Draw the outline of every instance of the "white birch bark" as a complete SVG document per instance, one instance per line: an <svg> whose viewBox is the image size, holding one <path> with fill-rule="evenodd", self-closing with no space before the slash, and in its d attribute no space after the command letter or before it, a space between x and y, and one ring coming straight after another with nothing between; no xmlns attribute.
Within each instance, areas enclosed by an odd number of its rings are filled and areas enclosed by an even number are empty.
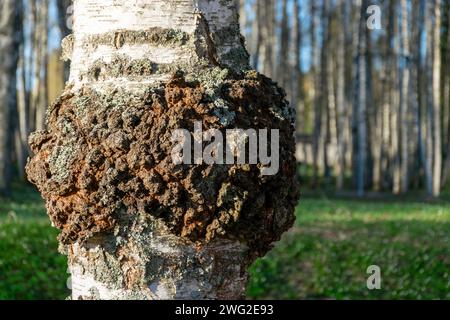
<svg viewBox="0 0 450 320"><path fill-rule="evenodd" d="M319 72L320 56L318 47L317 32L318 25L317 20L317 12L318 10L317 5L313 0L310 7L311 20L310 25L311 51L311 70L313 86L311 93L313 126L313 140L312 144L313 162L313 176L312 183L313 187L317 187L319 176L323 174L324 168L324 164L323 149L320 144L321 142L321 123L322 119L321 112L321 108L320 93L315 89L320 87L320 79Z"/></svg>
<svg viewBox="0 0 450 320"><path fill-rule="evenodd" d="M356 180L356 187L358 196L363 196L365 191L365 171L367 156L367 125L366 121L367 105L367 56L366 27L365 10L367 7L367 1L363 0L362 2L359 26L359 34L357 58L357 63L356 98L356 107L355 116L357 131L357 135L356 148L357 152L356 157L356 172L355 176Z"/></svg>
<svg viewBox="0 0 450 320"><path fill-rule="evenodd" d="M303 133L305 129L306 117L305 108L304 77L301 68L301 50L303 42L302 34L303 32L303 28L300 15L301 11L301 5L299 0L294 0L293 37L293 41L292 41L294 61L293 65L294 69L292 75L291 85L292 95L291 105L296 110L298 115L297 120L297 132ZM306 144L302 144L302 146L296 151L300 154L300 158L305 160L306 163L307 155Z"/></svg>
<svg viewBox="0 0 450 320"><path fill-rule="evenodd" d="M275 47L275 26L276 22L275 17L275 4L274 0L262 0L262 9L261 7L262 18L261 25L260 25L262 37L261 64L262 72L268 76L272 78L275 74L275 65L274 61L277 61L274 58L276 52Z"/></svg>
<svg viewBox="0 0 450 320"><path fill-rule="evenodd" d="M45 130L46 112L48 104L48 78L47 80L48 72L48 35L49 13L49 4L48 0L43 0L40 4L39 9L40 13L39 18L38 38L40 42L40 46L39 51L35 53L39 56L38 61L40 62L37 70L36 71L36 79L39 79L36 85L36 89L39 93L36 97L36 130Z"/></svg>
<svg viewBox="0 0 450 320"><path fill-rule="evenodd" d="M232 67L243 67L241 63L229 57L234 51L243 49L241 40L237 35L228 37L229 33L228 28L239 27L237 11L229 8L234 5L234 1L226 1L225 5L221 1L183 0L185 1L142 0L126 2L111 0L96 0L92 1L74 0L74 7L75 16L73 37L65 41L66 57L70 57L72 61L69 81L75 85L74 90L90 81L85 75L95 62L99 59L107 63L111 62L114 55L125 55L132 59L149 59L157 65L182 66L188 68L200 64L202 57L195 50L196 42L205 36L198 34L206 22L210 34L223 35L214 40L214 48L216 58L219 62ZM124 32L155 31L159 29L176 30L180 37L184 34L190 35L190 41L180 46L167 46L159 44L154 45L137 41L126 42ZM120 78L111 79L91 84L96 87L103 86L107 83L123 84L128 87L138 84L152 83L168 80L171 72L162 72L151 76L138 83ZM99 42L97 36L102 34L106 36L111 35L111 43Z"/></svg>
<svg viewBox="0 0 450 320"><path fill-rule="evenodd" d="M344 141L345 131L346 113L348 106L346 103L345 90L345 36L344 32L338 32L337 48L336 71L337 75L336 90L336 100L337 120L336 129L337 127L336 136L337 150L335 166L336 184L336 190L342 190L344 183L345 161L345 139ZM344 30L346 29L345 25L346 15L346 5L344 1L339 1L339 26Z"/></svg>
<svg viewBox="0 0 450 320"><path fill-rule="evenodd" d="M391 137L390 154L390 158L393 159L392 171L393 178L392 187L393 193L399 193L401 186L400 156L399 149L400 128L399 123L400 101L400 82L399 78L400 74L398 68L398 57L400 53L400 42L398 36L397 17L395 13L392 19L393 29L392 33L393 37L392 43L393 49L393 59L392 63L393 68L391 76L392 76L391 107L391 113L390 117L391 121L390 126ZM393 10L396 10L398 3L393 0L392 6Z"/></svg>
<svg viewBox="0 0 450 320"><path fill-rule="evenodd" d="M409 144L409 123L408 115L410 76L410 59L409 38L408 9L406 0L401 0L401 11L402 17L401 24L402 57L401 72L401 89L400 112L399 130L400 132L400 171L401 181L399 190L394 190L395 193L401 192L405 194L408 190L409 183L408 174L409 159L408 158L409 152L408 148Z"/></svg>
<svg viewBox="0 0 450 320"><path fill-rule="evenodd" d="M434 12L433 41L432 83L433 89L432 97L433 113L433 136L434 140L433 157L433 196L436 197L440 195L442 164L442 153L441 130L441 105L440 101L441 97L441 0L434 0Z"/></svg>
<svg viewBox="0 0 450 320"><path fill-rule="evenodd" d="M433 34L432 29L432 7L428 1L424 1L424 22L427 33L426 42L427 40L426 49L425 66L427 71L425 75L426 87L426 110L425 121L426 125L425 142L425 170L426 186L428 195L432 196L434 187L433 172L433 147L434 143L433 128L433 115L434 111L433 106L433 79L431 70L433 66L433 38L429 35Z"/></svg>
<svg viewBox="0 0 450 320"><path fill-rule="evenodd" d="M277 79L279 83L280 83L282 87L287 87L288 83L290 80L289 73L290 75L289 60L289 37L290 39L289 21L287 4L287 0L282 0L282 17L280 25L281 34L280 35L280 43L278 64L277 73Z"/></svg>

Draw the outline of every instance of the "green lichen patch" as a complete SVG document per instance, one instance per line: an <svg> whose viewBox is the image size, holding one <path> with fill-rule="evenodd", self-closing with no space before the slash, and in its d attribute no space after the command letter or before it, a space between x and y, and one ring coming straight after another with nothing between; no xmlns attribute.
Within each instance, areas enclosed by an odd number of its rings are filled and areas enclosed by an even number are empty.
<svg viewBox="0 0 450 320"><path fill-rule="evenodd" d="M109 63L101 59L94 61L86 73L85 77L90 81L103 81L114 78L123 77L127 77L128 79L138 81L155 73L157 69L157 65L149 59L132 59L125 55L115 54Z"/></svg>
<svg viewBox="0 0 450 320"><path fill-rule="evenodd" d="M213 68L208 68L202 69L197 73L190 73L186 75L186 81L195 84L195 83L200 84L204 89L207 96L212 100L214 100L221 89L226 80L230 75L230 71L225 68L215 67Z"/></svg>
<svg viewBox="0 0 450 320"><path fill-rule="evenodd" d="M62 51L62 55L61 59L64 61L67 61L71 59L73 51L74 45L74 38L73 34L70 34L63 39L61 43Z"/></svg>
<svg viewBox="0 0 450 320"><path fill-rule="evenodd" d="M83 41L84 47L91 47L95 48L100 45L109 45L118 48L120 48L126 44L132 45L137 44L146 44L166 46L177 46L184 45L188 42L190 38L189 34L180 30L156 27L145 30L134 31L132 30L123 30L87 36Z"/></svg>

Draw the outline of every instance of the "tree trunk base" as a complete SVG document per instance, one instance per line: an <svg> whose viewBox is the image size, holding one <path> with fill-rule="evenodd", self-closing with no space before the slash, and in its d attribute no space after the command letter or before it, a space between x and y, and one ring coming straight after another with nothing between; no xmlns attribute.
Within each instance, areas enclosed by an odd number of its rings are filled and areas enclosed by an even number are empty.
<svg viewBox="0 0 450 320"><path fill-rule="evenodd" d="M175 236L163 235L155 237L148 234L133 238L118 246L112 244L121 237L109 238L104 237L88 242L82 246L76 243L69 247L69 266L71 274L72 300L137 300L234 299L245 299L245 291L248 275L246 271L247 265L247 248L240 243L227 240L218 240L200 249Z"/></svg>

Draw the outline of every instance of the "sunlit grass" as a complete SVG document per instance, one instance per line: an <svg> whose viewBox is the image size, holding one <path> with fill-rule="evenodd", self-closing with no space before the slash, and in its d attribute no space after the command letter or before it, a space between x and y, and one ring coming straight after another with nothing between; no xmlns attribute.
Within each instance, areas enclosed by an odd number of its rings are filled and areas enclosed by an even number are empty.
<svg viewBox="0 0 450 320"><path fill-rule="evenodd" d="M450 290L449 282L450 262L449 236L450 232L450 205L443 203L430 204L412 202L344 200L322 198L302 199L297 211L297 220L294 227L283 239L268 256L257 261L251 269L252 276L248 292L251 298L295 299L448 299ZM369 265L380 265L382 276L382 290L368 290L366 284L367 277L366 270Z"/></svg>

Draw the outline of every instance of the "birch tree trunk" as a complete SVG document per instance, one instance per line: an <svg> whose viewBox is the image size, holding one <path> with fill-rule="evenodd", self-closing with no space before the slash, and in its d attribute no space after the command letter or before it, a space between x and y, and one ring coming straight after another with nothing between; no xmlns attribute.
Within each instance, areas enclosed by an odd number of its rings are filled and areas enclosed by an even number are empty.
<svg viewBox="0 0 450 320"><path fill-rule="evenodd" d="M20 19L20 6L19 2L12 0L0 1L0 194L6 195L10 195L11 179L11 174L13 147L13 137L14 127L12 126L17 97L16 90L16 72L18 60L19 37L18 26Z"/></svg>
<svg viewBox="0 0 450 320"><path fill-rule="evenodd" d="M68 9L71 4L72 0L58 0L56 2L58 10L58 24L62 39L63 38L64 38L70 34L70 31L68 23ZM68 80L70 69L70 65L67 61L64 65L64 81Z"/></svg>
<svg viewBox="0 0 450 320"><path fill-rule="evenodd" d="M253 11L255 12L255 16L252 23L252 42L251 46L252 50L251 49L252 57L252 65L255 70L258 70L259 68L261 58L260 55L262 44L262 26L261 28L262 20L262 1L255 1L253 4Z"/></svg>
<svg viewBox="0 0 450 320"><path fill-rule="evenodd" d="M278 80L282 87L287 87L289 83L290 79L289 74L290 76L289 59L289 37L290 39L289 21L287 4L287 0L282 0L282 17L280 27L281 31L280 42L280 50L278 62L277 76L277 80Z"/></svg>
<svg viewBox="0 0 450 320"><path fill-rule="evenodd" d="M276 61L275 57L276 53L275 46L275 27L276 23L275 4L275 0L260 0L263 1L262 14L263 19L261 24L262 32L263 45L261 54L263 59L261 67L262 67L263 73L270 77L274 77L276 73L275 70L275 65L274 61Z"/></svg>
<svg viewBox="0 0 450 320"><path fill-rule="evenodd" d="M431 166L429 162L427 145L428 141L428 126L427 87L427 60L426 56L427 50L427 46L428 40L425 44L425 32L419 35L417 44L419 49L418 52L417 77L418 85L418 116L419 128L418 135L419 153L424 172L425 188L428 194L431 194L432 187ZM427 30L428 24L428 16L426 12L427 5L425 0L420 0L419 19L419 30Z"/></svg>
<svg viewBox="0 0 450 320"><path fill-rule="evenodd" d="M407 1L403 0L401 2L401 13L402 17L401 34L402 48L401 79L401 86L400 117L399 122L401 154L400 155L400 162L401 182L399 190L394 190L394 194L399 192L406 193L408 190L409 182L408 175L409 157L408 159L409 152L408 148L410 135L409 129L408 112L409 99L410 73L410 56L408 27L408 14Z"/></svg>
<svg viewBox="0 0 450 320"><path fill-rule="evenodd" d="M42 113L39 109L41 89L42 53L42 40L40 37L43 31L42 28L42 11L36 0L30 2L32 14L32 27L35 34L32 34L33 40L32 52L33 62L33 67L31 68L32 76L30 81L31 87L30 97L31 111L30 120L32 124L32 129L34 130L38 129L37 125L40 125L42 130L43 122L40 120Z"/></svg>
<svg viewBox="0 0 450 320"><path fill-rule="evenodd" d="M365 172L367 156L367 125L366 121L367 103L367 54L366 50L367 46L366 37L366 15L367 1L363 0L361 5L359 27L359 35L357 57L357 71L356 88L355 92L356 96L355 111L355 116L357 132L356 143L355 175L355 179L357 194L361 197L365 191Z"/></svg>
<svg viewBox="0 0 450 320"><path fill-rule="evenodd" d="M72 59L69 83L63 95L49 110L49 130L32 134L30 142L35 155L27 166L28 176L38 187L46 200L48 213L54 225L60 229L61 251L68 255L72 287L72 299L234 299L244 297L248 266L256 257L264 255L294 220L293 212L298 198L295 177L294 117L282 91L267 78L250 69L248 56L241 38L235 0L74 0L74 33L63 41L64 56ZM227 128L278 128L280 140L280 170L272 176L263 176L265 164L233 164L221 165L199 162L195 153L195 164L175 164L172 157L174 144L171 140L174 130L186 129L195 140L194 149L198 148L198 134L191 131L199 122L207 129L217 130L223 134Z"/></svg>
<svg viewBox="0 0 450 320"><path fill-rule="evenodd" d="M345 41L346 48L345 49L345 95L347 108L345 114L345 119L343 131L345 133L343 137L345 146L345 162L344 169L351 169L353 165L353 160L354 156L353 151L353 123L354 113L353 115L354 107L354 86L352 82L354 80L356 71L353 67L354 65L357 39L353 35L357 33L359 17L359 10L352 10L353 6L350 2L345 1L344 8L346 15L350 16L350 19L345 19L344 23ZM352 27L356 25L356 28Z"/></svg>
<svg viewBox="0 0 450 320"><path fill-rule="evenodd" d="M17 113L16 144L16 150L18 166L18 170L19 176L21 180L25 181L25 170L26 160L29 154L28 150L28 146L27 142L29 133L28 124L28 120L29 116L28 114L29 106L27 98L26 73L25 68L25 52L23 42L20 47L20 51L18 63L18 77L19 75L18 83L20 83L20 87L18 88L17 107ZM22 40L24 38L21 36Z"/></svg>
<svg viewBox="0 0 450 320"><path fill-rule="evenodd" d="M35 97L37 93L34 86L35 80L36 61L37 59L36 52L38 44L37 39L37 11L36 0L30 0L28 8L26 14L29 18L29 45L29 49L32 54L29 54L27 58L27 73L26 77L27 81L27 88L28 94L27 99L29 107L28 124L30 132L35 131L35 117L36 113L35 106Z"/></svg>
<svg viewBox="0 0 450 320"><path fill-rule="evenodd" d="M420 173L411 176L411 184L416 188L420 188L421 179L423 178L422 173L423 173L422 168L421 140L422 138L420 102L421 96L421 89L418 72L420 71L421 61L421 35L422 31L421 22L420 1L415 1L413 5L411 13L411 20L418 22L413 24L412 24L410 41L412 45L411 56L411 62L410 67L411 77L409 89L411 93L411 116L412 120L410 144L409 149L410 157L409 155L410 162L409 167L410 172Z"/></svg>
<svg viewBox="0 0 450 320"><path fill-rule="evenodd" d="M49 19L48 14L49 5L48 0L42 0L39 7L39 13L38 32L39 50L35 53L40 57L37 59L39 64L36 64L37 70L35 71L36 89L37 93L35 97L36 121L36 130L43 130L45 127L45 121L48 102L48 63L48 23Z"/></svg>
<svg viewBox="0 0 450 320"><path fill-rule="evenodd" d="M372 144L379 142L373 140L374 134L374 128L376 125L376 106L373 93L373 80L374 76L373 71L373 63L372 40L371 32L366 23L365 33L365 47L366 55L365 53L366 67L366 78L365 82L366 88L366 109L365 113L366 131L366 152L365 159L364 188L371 188L371 179L370 172L373 172L373 156L372 152L373 148ZM369 4L366 3L366 11ZM366 18L367 16L367 10L366 12Z"/></svg>
<svg viewBox="0 0 450 320"><path fill-rule="evenodd" d="M391 121L390 125L391 139L389 156L392 163L392 189L394 193L398 193L401 187L400 155L399 149L400 133L399 121L400 91L400 82L398 64L398 57L400 53L400 43L398 35L398 17L394 14L392 21L393 28L392 37L393 56L392 57L392 71L391 75L392 79L392 83L391 98L390 97L391 108L390 117ZM392 9L395 13L396 8L398 8L398 3L394 0L391 5Z"/></svg>
<svg viewBox="0 0 450 320"><path fill-rule="evenodd" d="M303 29L301 24L300 15L301 11L300 0L294 0L294 10L293 33L294 70L292 76L292 98L291 105L296 110L298 115L297 120L297 132L304 132L306 122L305 101L303 74L301 68L301 60L302 34ZM298 152L302 153L302 158L307 159L306 143Z"/></svg>
<svg viewBox="0 0 450 320"><path fill-rule="evenodd" d="M322 24L321 22L322 41L320 59L320 87L319 112L317 121L320 121L320 125L317 128L319 139L319 150L320 158L323 159L323 174L325 184L328 185L331 174L330 171L328 157L328 142L330 134L329 127L329 116L330 90L333 90L328 85L328 79L331 75L327 73L329 72L328 63L328 59L330 44L330 39L329 35L331 19L329 4L328 2L323 2L321 12ZM332 102L334 103L334 98Z"/></svg>
<svg viewBox="0 0 450 320"><path fill-rule="evenodd" d="M24 14L20 14L20 29L19 34L20 44L18 64L18 84L20 84L17 89L18 93L17 104L17 117L16 140L16 151L17 157L19 178L23 181L25 181L25 170L26 160L29 155L28 139L29 131L29 103L27 91L27 81L25 45L25 39L23 27L25 23L25 18Z"/></svg>
<svg viewBox="0 0 450 320"><path fill-rule="evenodd" d="M334 75L334 69L333 58L329 56L327 59L327 73L328 109L328 125L327 125L329 133L328 134L327 140L334 149L334 150L338 150L338 130L336 102L336 93ZM330 160L334 167L334 172L336 175L339 171L337 169L337 164L339 161L338 153L330 155ZM326 178L330 179L331 174ZM325 148L327 148L327 143L325 143Z"/></svg>
<svg viewBox="0 0 450 320"><path fill-rule="evenodd" d="M445 160L443 166L443 170L441 186L445 186L448 182L450 171L450 73L449 68L444 68L443 75L443 109L447 111L444 119L446 120L446 125L443 129L444 136L446 137L445 145L446 155ZM446 41L445 52L446 53L442 60L444 65L449 65L450 63L450 2L447 1L444 5L443 3L444 8L443 12L446 13L446 19L442 22L446 21L446 38L444 35L443 39Z"/></svg>
<svg viewBox="0 0 450 320"><path fill-rule="evenodd" d="M433 41L432 83L433 89L432 93L433 117L433 136L434 140L433 155L434 153L433 162L433 196L437 198L440 194L442 167L442 154L441 131L441 55L441 0L434 0L434 10Z"/></svg>
<svg viewBox="0 0 450 320"><path fill-rule="evenodd" d="M313 168L312 187L315 188L318 186L319 178L323 173L324 169L323 152L323 148L321 148L321 124L322 120L321 105L321 100L320 95L315 88L320 88L319 66L320 54L319 55L317 36L317 26L316 15L318 10L317 5L313 0L310 6L311 23L310 21L311 54L311 75L314 88L311 91L311 95L313 119L313 139L312 143L313 163Z"/></svg>
<svg viewBox="0 0 450 320"><path fill-rule="evenodd" d="M427 32L426 42L427 40L426 49L425 65L427 71L425 75L426 81L426 115L425 117L426 121L425 146L426 150L425 153L426 157L425 166L426 186L428 195L433 196L434 188L434 183L433 166L434 160L433 156L434 148L434 133L433 122L434 118L433 97L433 43L433 37L430 35L434 34L433 30L432 15L432 9L433 7L429 1L425 1L424 6L424 10L425 14L424 21Z"/></svg>
<svg viewBox="0 0 450 320"><path fill-rule="evenodd" d="M346 115L348 107L346 104L345 87L345 46L346 44L344 32L338 32L337 48L336 71L337 74L336 91L337 125L337 157L335 166L336 184L336 190L341 191L344 185L345 165L345 153L346 149L345 138L345 133L348 128L346 128ZM339 1L339 25L342 30L346 30L346 5L344 0Z"/></svg>

